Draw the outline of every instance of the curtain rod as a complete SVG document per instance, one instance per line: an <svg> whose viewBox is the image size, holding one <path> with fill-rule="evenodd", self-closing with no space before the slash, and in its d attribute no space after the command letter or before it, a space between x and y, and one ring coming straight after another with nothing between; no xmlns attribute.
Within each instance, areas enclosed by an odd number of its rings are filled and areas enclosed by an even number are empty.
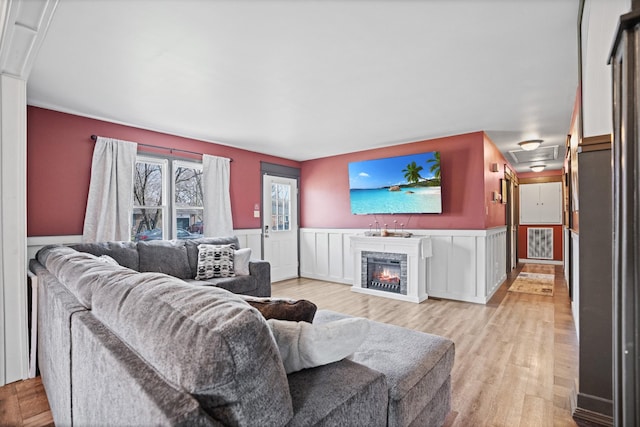
<svg viewBox="0 0 640 427"><path fill-rule="evenodd" d="M180 149L163 147L149 144L137 143L137 145L151 148L167 150L171 153L175 152L179 152L191 154L196 155L203 155L203 153L200 153L192 151ZM90 136L92 141L97 141L98 136L94 134ZM233 162L233 159L229 158L230 162Z"/></svg>

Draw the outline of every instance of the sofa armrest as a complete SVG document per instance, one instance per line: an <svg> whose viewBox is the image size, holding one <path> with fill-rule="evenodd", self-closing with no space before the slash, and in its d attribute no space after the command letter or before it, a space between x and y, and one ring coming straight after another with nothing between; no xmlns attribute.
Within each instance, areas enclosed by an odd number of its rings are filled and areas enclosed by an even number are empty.
<svg viewBox="0 0 640 427"><path fill-rule="evenodd" d="M270 263L267 261L256 259L251 259L249 263L249 269L250 275L256 279L257 283L256 294L255 296L266 297L270 297L271 295Z"/></svg>

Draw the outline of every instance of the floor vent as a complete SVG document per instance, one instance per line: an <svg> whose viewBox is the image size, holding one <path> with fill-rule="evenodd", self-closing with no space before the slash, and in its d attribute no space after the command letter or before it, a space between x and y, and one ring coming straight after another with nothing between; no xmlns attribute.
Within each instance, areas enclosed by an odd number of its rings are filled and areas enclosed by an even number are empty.
<svg viewBox="0 0 640 427"><path fill-rule="evenodd" d="M528 249L527 258L532 259L553 259L553 228L528 228Z"/></svg>

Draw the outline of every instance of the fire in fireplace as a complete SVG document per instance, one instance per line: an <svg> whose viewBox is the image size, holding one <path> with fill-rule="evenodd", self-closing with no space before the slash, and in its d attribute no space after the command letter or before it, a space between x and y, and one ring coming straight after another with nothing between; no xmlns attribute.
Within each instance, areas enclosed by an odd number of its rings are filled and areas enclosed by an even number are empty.
<svg viewBox="0 0 640 427"><path fill-rule="evenodd" d="M399 260L384 259L369 257L367 260L367 278L366 287L372 289L381 290L389 292L401 293L401 264Z"/></svg>

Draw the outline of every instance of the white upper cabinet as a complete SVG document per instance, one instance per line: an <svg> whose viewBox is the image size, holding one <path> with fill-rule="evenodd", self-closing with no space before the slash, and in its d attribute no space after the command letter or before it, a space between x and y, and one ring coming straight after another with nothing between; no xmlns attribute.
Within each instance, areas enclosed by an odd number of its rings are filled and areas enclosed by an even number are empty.
<svg viewBox="0 0 640 427"><path fill-rule="evenodd" d="M522 184L519 186L520 190L520 224L562 224L562 183L558 182L552 182L550 183Z"/></svg>

